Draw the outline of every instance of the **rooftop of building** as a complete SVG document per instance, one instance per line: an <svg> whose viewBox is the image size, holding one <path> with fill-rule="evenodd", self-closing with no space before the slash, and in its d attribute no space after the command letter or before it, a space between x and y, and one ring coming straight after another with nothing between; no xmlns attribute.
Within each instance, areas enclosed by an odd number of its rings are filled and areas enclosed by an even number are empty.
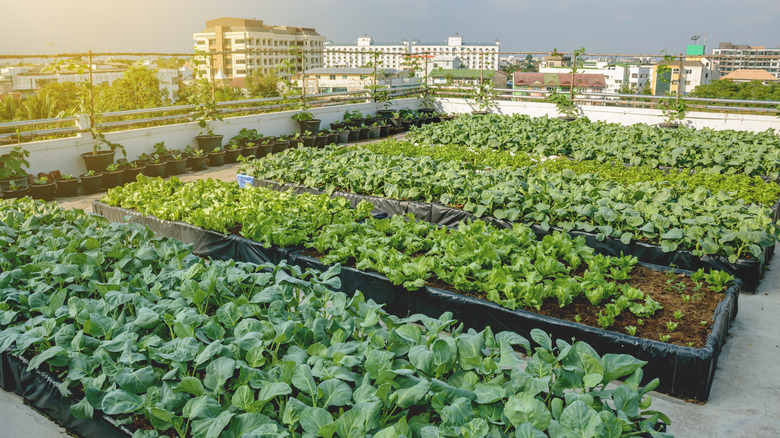
<svg viewBox="0 0 780 438"><path fill-rule="evenodd" d="M373 75L375 69L366 67L352 67L348 68L336 67L327 67L323 68L314 68L306 70L304 74L330 74L353 75ZM378 69L377 74L389 75L403 73L403 70L389 69Z"/></svg>
<svg viewBox="0 0 780 438"><path fill-rule="evenodd" d="M572 86L572 74L552 73L518 72L514 72L513 83L516 85L540 87L553 86ZM606 86L606 81L603 74L578 73L574 75L574 86L580 87L597 88L602 88Z"/></svg>
<svg viewBox="0 0 780 438"><path fill-rule="evenodd" d="M314 28L295 26L287 26L267 25L261 20L227 17L218 18L206 21L206 28L199 33L205 33L214 32L217 26L222 26L228 31L245 31L264 32L278 34L300 35L313 36L320 36Z"/></svg>
<svg viewBox="0 0 780 438"><path fill-rule="evenodd" d="M768 81L775 82L780 80L770 73L762 69L738 69L722 77L721 79L728 79L736 81L751 81L755 80L762 81Z"/></svg>
<svg viewBox="0 0 780 438"><path fill-rule="evenodd" d="M429 75L430 77L443 78L449 76L455 79L478 78L483 77L488 79L493 77L496 72L495 70L464 69L433 69Z"/></svg>

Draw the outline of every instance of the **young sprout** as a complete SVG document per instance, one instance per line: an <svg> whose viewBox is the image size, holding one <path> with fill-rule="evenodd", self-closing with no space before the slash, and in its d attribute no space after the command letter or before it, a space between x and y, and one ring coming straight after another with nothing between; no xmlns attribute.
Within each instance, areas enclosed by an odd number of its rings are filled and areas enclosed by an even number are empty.
<svg viewBox="0 0 780 438"><path fill-rule="evenodd" d="M710 323L709 322L705 320L701 320L700 323L701 326L706 326Z"/></svg>
<svg viewBox="0 0 780 438"><path fill-rule="evenodd" d="M671 336L669 335L662 335L664 334L660 335L659 334L659 338L661 342L667 342L669 341Z"/></svg>
<svg viewBox="0 0 780 438"><path fill-rule="evenodd" d="M632 326L626 326L625 328L627 333L630 335L635 336L637 328L638 327Z"/></svg>
<svg viewBox="0 0 780 438"><path fill-rule="evenodd" d="M640 326L644 325L644 320L642 319L637 319L637 325L641 325Z"/></svg>
<svg viewBox="0 0 780 438"><path fill-rule="evenodd" d="M581 321L581 318L577 313L574 317L575 321L578 323L582 322Z"/></svg>
<svg viewBox="0 0 780 438"><path fill-rule="evenodd" d="M676 310L673 315L676 320L680 320L684 315L680 310Z"/></svg>
<svg viewBox="0 0 780 438"><path fill-rule="evenodd" d="M693 347L694 343L692 342L688 342L685 344L689 347Z"/></svg>
<svg viewBox="0 0 780 438"><path fill-rule="evenodd" d="M672 332L676 330L678 326L678 323L672 321L668 321L667 323L666 321L666 327L669 332Z"/></svg>
<svg viewBox="0 0 780 438"><path fill-rule="evenodd" d="M686 303L688 303L691 299L692 298L691 295L685 294L682 297L682 301Z"/></svg>

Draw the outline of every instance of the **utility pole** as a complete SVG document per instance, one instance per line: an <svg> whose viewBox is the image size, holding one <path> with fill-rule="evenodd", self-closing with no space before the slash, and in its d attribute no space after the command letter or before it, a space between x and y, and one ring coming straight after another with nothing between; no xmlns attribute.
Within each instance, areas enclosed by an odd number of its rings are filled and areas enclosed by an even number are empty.
<svg viewBox="0 0 780 438"><path fill-rule="evenodd" d="M93 78L92 65L93 61L92 50L89 50L88 61L89 86L89 108L90 126L91 128L95 126L94 114L93 91L94 86L93 83Z"/></svg>
<svg viewBox="0 0 780 438"><path fill-rule="evenodd" d="M215 100L215 85L213 67L213 53L210 51L208 55L208 64L209 76L211 84L211 93L212 103L216 103Z"/></svg>
<svg viewBox="0 0 780 438"><path fill-rule="evenodd" d="M681 90L683 83L683 54L681 53L679 58L679 69L678 78L677 97L679 98L681 94Z"/></svg>

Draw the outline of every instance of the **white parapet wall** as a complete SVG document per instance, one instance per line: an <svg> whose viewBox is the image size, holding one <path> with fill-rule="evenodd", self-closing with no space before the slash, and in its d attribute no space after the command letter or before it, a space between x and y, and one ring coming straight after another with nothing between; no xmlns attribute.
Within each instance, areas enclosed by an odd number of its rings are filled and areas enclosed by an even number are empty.
<svg viewBox="0 0 780 438"><path fill-rule="evenodd" d="M28 173L33 174L58 170L63 174L81 175L86 169L80 154L92 151L95 142L90 133L83 133L76 136L59 139L22 143L22 147L30 152ZM184 151L188 145L196 146L195 137L201 132L201 128L194 122L155 127L134 129L105 133L107 140L124 145L128 160L135 159L144 153L152 153L154 144L163 141L168 149L179 149ZM225 144L243 128L254 129L266 136L274 136L298 133L298 125L291 117L297 110L225 118L223 122L214 122L214 134L224 135L223 144ZM374 115L378 109L384 109L383 103L341 104L309 110L322 121L321 128L327 128L331 122L341 121L345 111L359 111L366 115ZM405 108L418 109L421 101L417 98L390 100L388 109L397 110ZM0 155L8 153L15 145L0 146ZM123 158L121 153L117 152L115 159Z"/></svg>
<svg viewBox="0 0 780 438"><path fill-rule="evenodd" d="M717 112L693 112L688 112L681 124L697 129L706 128L718 130L731 130L761 132L771 128L780 131L780 118L774 116ZM656 109L620 107L614 106L580 105L581 114L593 121L602 121L627 125L642 123L655 125L662 122L664 118L662 112ZM497 101L490 112L500 114L520 114L535 117L558 117L556 105L549 103L535 102ZM435 106L440 112L453 113L468 113L477 109L474 105L465 99L449 98L435 98Z"/></svg>

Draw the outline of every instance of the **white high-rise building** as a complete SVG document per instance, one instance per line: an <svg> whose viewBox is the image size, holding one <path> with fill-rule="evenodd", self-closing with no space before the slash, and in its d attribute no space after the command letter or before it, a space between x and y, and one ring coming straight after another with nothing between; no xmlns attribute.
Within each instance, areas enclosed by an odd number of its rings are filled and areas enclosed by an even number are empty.
<svg viewBox="0 0 780 438"><path fill-rule="evenodd" d="M323 55L324 59L325 67L357 68L367 66L377 55L378 67L384 69L402 69L404 65L404 58L409 52L409 43L405 41L394 43L375 43L371 37L368 36L358 37L357 44L337 44L326 42ZM381 54L372 56L372 52L380 52Z"/></svg>
<svg viewBox="0 0 780 438"><path fill-rule="evenodd" d="M324 54L326 67L349 67L353 68L366 66L374 59L371 52L381 52L378 58L380 68L402 69L409 66L408 57L415 58L419 67L424 68L425 58L432 62L433 58L445 56L458 57L461 68L474 69L499 69L499 60L500 42L496 41L492 43L464 43L462 37L457 35L448 38L446 43L425 43L417 41L410 42L406 41L387 43L375 43L370 36L359 37L356 44L342 44L326 43Z"/></svg>
<svg viewBox="0 0 780 438"><path fill-rule="evenodd" d="M499 55L501 42L497 41L490 43L464 43L461 36L456 35L448 38L446 43L438 43L416 42L411 42L411 55L420 55L424 53L429 53L428 57L431 59L439 55L449 55L458 57L462 68L471 69L488 69L497 70L499 67Z"/></svg>
<svg viewBox="0 0 780 438"><path fill-rule="evenodd" d="M759 70L765 70L780 80L780 48L767 48L763 46L736 45L729 42L721 42L718 48L712 50L713 60L718 64L720 73L724 75L740 69Z"/></svg>
<svg viewBox="0 0 780 438"><path fill-rule="evenodd" d="M318 34L315 29L292 26L277 26L267 25L261 20L234 18L219 18L206 22L206 29L193 35L196 49L203 52L214 51L218 52L234 50L250 50L245 53L222 54L214 55L212 68L215 75L220 71L229 79L245 77L251 70L260 69L263 74L273 71L274 67L290 57L289 49L296 47L305 52L305 62L296 64L296 73L301 73L305 69L323 67L321 52L324 45L325 37Z"/></svg>

